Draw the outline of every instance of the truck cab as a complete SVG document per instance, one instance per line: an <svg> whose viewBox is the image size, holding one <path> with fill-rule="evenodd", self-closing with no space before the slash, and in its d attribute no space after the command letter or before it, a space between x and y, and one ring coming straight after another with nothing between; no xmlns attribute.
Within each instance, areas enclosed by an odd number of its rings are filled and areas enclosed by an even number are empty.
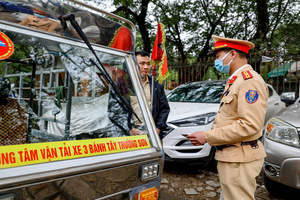
<svg viewBox="0 0 300 200"><path fill-rule="evenodd" d="M95 6L76 1L63 1L13 0L0 3L7 6L0 13L0 153L0 199L53 199L57 200L70 199L158 199L163 165L164 153L149 107L146 100L134 54L134 47L136 34L134 25L129 21L102 10ZM83 36L64 16L73 15L83 34ZM135 127L141 131L140 135L131 136L126 126ZM133 110L131 104L133 99L138 102Z"/></svg>

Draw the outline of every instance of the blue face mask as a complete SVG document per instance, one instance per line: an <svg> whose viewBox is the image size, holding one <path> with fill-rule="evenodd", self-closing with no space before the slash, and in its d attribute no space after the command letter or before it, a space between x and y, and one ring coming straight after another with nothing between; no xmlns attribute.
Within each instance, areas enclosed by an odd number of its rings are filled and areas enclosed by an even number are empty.
<svg viewBox="0 0 300 200"><path fill-rule="evenodd" d="M226 65L223 64L223 60L228 56L230 52L229 52L221 59L219 59L215 60L215 67L219 72L224 73L229 73L230 69L230 64L233 60L233 59Z"/></svg>

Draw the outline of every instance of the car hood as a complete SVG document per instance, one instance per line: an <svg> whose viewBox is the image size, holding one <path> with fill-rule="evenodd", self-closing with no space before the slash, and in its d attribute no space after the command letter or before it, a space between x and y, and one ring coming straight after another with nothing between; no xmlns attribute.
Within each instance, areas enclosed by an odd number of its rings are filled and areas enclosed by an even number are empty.
<svg viewBox="0 0 300 200"><path fill-rule="evenodd" d="M276 117L283 120L296 127L300 127L300 103L295 103L282 110L274 116Z"/></svg>
<svg viewBox="0 0 300 200"><path fill-rule="evenodd" d="M220 103L206 103L186 102L168 102L170 107L170 111L167 122L190 117L206 113L213 112L218 112L219 104Z"/></svg>

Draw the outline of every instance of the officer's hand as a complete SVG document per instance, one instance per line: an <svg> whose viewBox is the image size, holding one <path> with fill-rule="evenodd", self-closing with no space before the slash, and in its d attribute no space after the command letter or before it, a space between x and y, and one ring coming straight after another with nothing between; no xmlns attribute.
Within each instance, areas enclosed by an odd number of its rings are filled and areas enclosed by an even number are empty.
<svg viewBox="0 0 300 200"><path fill-rule="evenodd" d="M158 134L160 134L160 129L156 128Z"/></svg>
<svg viewBox="0 0 300 200"><path fill-rule="evenodd" d="M187 136L185 137L187 138L191 141L193 145L197 146L202 145L208 141L206 139L203 131L200 131L190 134Z"/></svg>
<svg viewBox="0 0 300 200"><path fill-rule="evenodd" d="M137 129L133 128L130 130L130 135L141 135L142 133L143 132Z"/></svg>

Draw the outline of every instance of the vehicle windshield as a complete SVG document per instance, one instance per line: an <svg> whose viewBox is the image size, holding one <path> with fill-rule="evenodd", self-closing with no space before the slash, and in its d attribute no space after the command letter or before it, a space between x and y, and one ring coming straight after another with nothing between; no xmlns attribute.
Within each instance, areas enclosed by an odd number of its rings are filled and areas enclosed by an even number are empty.
<svg viewBox="0 0 300 200"><path fill-rule="evenodd" d="M189 102L210 103L220 103L220 98L224 90L224 89L226 82L222 81L211 81L209 82L200 82L190 83L180 86L176 88L167 95L167 97L168 101L173 102Z"/></svg>
<svg viewBox="0 0 300 200"><path fill-rule="evenodd" d="M0 12L1 10L0 20L14 24L22 25L27 28L41 31L45 33L55 34L67 38L75 40L81 40L81 38L72 26L69 21L66 21L62 20L63 16L72 14L86 36L89 42L102 45L121 50L130 51L134 49L134 42L133 35L129 28L109 19L100 13L92 12L88 9L82 6L81 7L77 7L69 1L55 0L57 1L45 0L42 1L38 0L10 0L8 1L0 1Z"/></svg>
<svg viewBox="0 0 300 200"><path fill-rule="evenodd" d="M41 26L26 27L29 23L23 24L27 18L33 19L35 15L21 13L24 18L22 22L17 25L3 17L1 11L0 22L0 44L1 48L0 57L0 141L1 155L6 155L5 164L1 163L0 169L70 159L107 154L112 154L149 148L152 144L150 138L148 114L145 110L146 106L140 102L141 91L133 84L138 81L136 74L129 72L133 69L130 53L94 44L94 50L102 64L98 63L93 54L81 40L41 30ZM127 51L132 44L126 37L117 40L118 34L112 30L113 37L105 41L114 41L111 47ZM11 9L20 9L18 4L0 2L0 7L6 5L5 16L16 16ZM35 25L44 22L54 23L51 17L32 22ZM81 13L82 19L76 12L75 15L76 19L89 20L87 13ZM86 36L91 39L88 30L81 27ZM129 44L125 49L120 47L124 47L124 40ZM110 36L104 31L99 29L106 36ZM123 37L125 33L117 28L120 32ZM134 134L130 131L134 128L136 130ZM65 14L63 11L56 14ZM51 16L57 12L52 11Z"/></svg>
<svg viewBox="0 0 300 200"><path fill-rule="evenodd" d="M5 137L1 145L5 145L67 140L74 140L98 138L130 136L129 132L131 127L135 127L145 134L148 133L144 120L137 98L128 70L128 66L125 57L119 56L104 52L96 52L105 67L101 70L106 70L118 90L119 97L108 82L101 71L90 61L96 59L89 50L85 48L69 44L65 40L57 41L51 41L45 38L36 37L10 31L3 31L13 42L15 46L15 53L8 59L0 61L0 75L2 79L7 77L7 82L10 82L11 93L4 107L0 107L6 112L5 108L9 109L13 103L15 114L12 121L23 121L22 137L21 141L17 138ZM9 129L19 133L20 126L10 124L5 131ZM133 106L138 114L139 120L135 119L132 112L128 107ZM30 126L27 126L26 120L30 120ZM0 123L7 123L7 118ZM125 100L129 106L124 105ZM123 102L119 99L123 97ZM17 115L20 112L22 116Z"/></svg>

